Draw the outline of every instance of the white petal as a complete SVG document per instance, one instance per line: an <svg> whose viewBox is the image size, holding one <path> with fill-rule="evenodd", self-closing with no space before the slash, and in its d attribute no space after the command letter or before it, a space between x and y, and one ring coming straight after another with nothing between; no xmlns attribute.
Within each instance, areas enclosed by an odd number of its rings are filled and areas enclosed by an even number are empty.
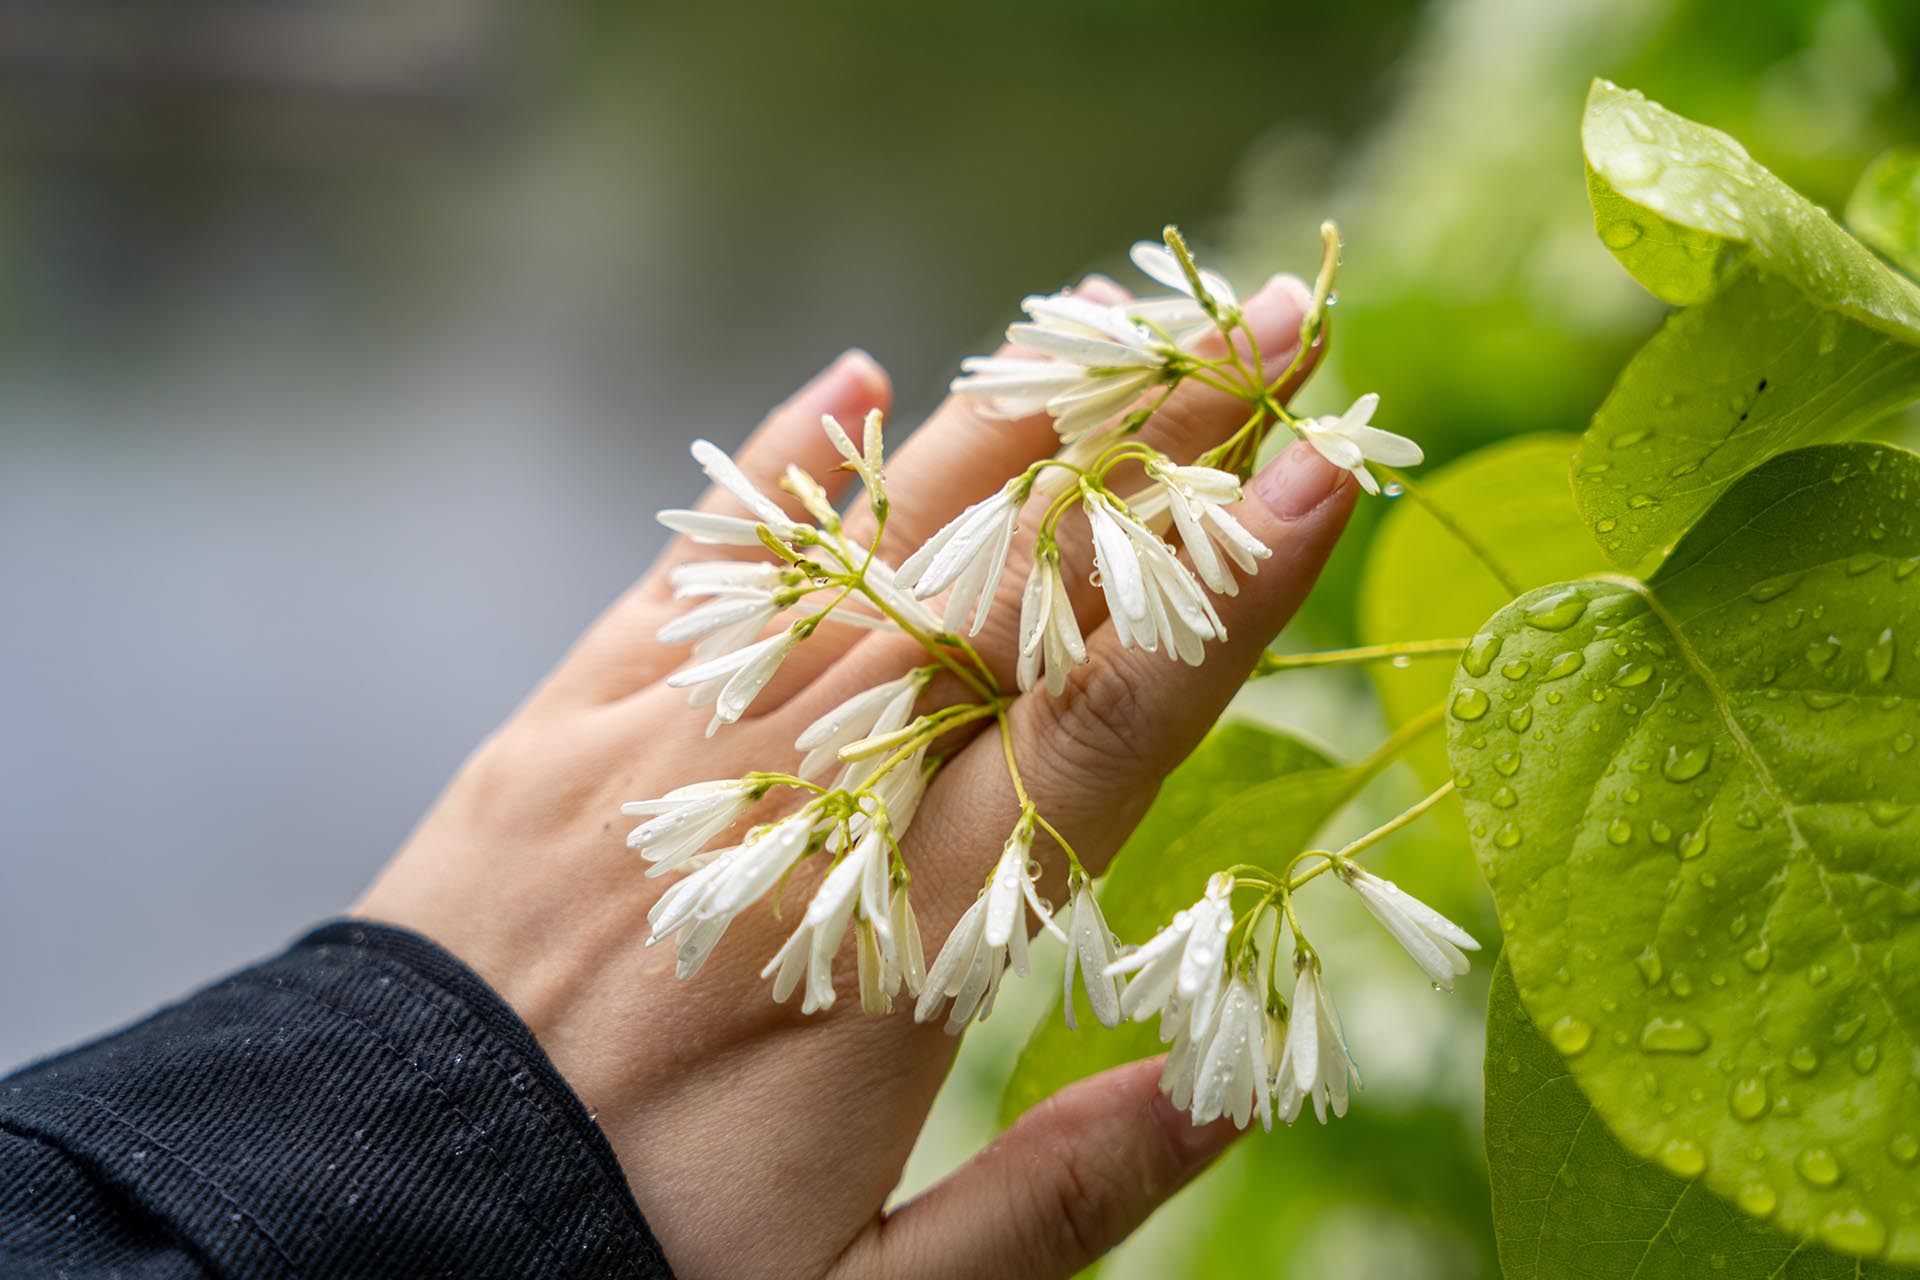
<svg viewBox="0 0 1920 1280"><path fill-rule="evenodd" d="M656 518L660 524L699 543L748 547L762 547L757 522L743 518L684 509L667 509L657 513Z"/></svg>

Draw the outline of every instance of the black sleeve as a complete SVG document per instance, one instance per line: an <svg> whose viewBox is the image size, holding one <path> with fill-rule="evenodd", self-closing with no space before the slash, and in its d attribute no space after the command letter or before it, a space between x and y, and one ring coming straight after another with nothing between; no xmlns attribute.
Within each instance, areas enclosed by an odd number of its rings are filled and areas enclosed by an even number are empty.
<svg viewBox="0 0 1920 1280"><path fill-rule="evenodd" d="M351 921L321 927L291 949L114 1035L0 1079L0 1277L179 1277L531 1276L667 1278L671 1274L606 1141L520 1020L483 982L439 946L402 929Z"/></svg>

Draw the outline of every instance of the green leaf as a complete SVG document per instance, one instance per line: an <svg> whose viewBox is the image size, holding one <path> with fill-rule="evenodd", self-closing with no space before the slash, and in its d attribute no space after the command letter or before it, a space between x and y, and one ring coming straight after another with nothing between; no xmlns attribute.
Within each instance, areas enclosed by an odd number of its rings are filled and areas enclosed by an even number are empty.
<svg viewBox="0 0 1920 1280"><path fill-rule="evenodd" d="M1631 360L1590 425L1574 464L1574 485L1580 510L1615 565L1632 568L1667 546L1750 467L1797 446L1846 438L1920 396L1920 288L1894 271L1820 210L1748 157L1736 141L1599 80L1590 93L1583 132L1597 232L1621 262L1651 293L1689 309L1674 316Z"/></svg>
<svg viewBox="0 0 1920 1280"><path fill-rule="evenodd" d="M1267 866L1277 872L1351 796L1353 771L1335 766L1320 751L1292 737L1242 722L1218 727L1168 779L1148 813L1114 859L1097 892L1110 928L1123 939L1142 941L1201 896L1211 872L1239 861ZM1058 996L1019 1058L1001 1105L1005 1123L1069 1083L1121 1063L1157 1054L1164 1049L1152 1024L1126 1024L1109 1031L1094 1021L1080 997L1078 1032L1067 1029Z"/></svg>
<svg viewBox="0 0 1920 1280"><path fill-rule="evenodd" d="M1771 460L1727 492L1647 585L1624 577L1579 581L1529 593L1495 616L1460 665L1450 706L1450 747L1476 853L1494 891L1520 996L1623 1144L1733 1199L1762 1184L1775 1194L1779 1227L1846 1252L1920 1260L1920 816L1920 773L1914 753L1920 669L1920 458L1893 448L1847 445L1815 447Z"/></svg>
<svg viewBox="0 0 1920 1280"><path fill-rule="evenodd" d="M1776 1230L1712 1194L1698 1177L1683 1178L1627 1152L1599 1118L1557 1052L1533 1025L1520 1001L1505 958L1495 968L1488 1009L1485 1131L1500 1261L1505 1280L1572 1280L1577 1277L1633 1277L1645 1280L1903 1280L1916 1272L1884 1263L1864 1264ZM1743 1201L1754 1210L1764 1209L1768 1196L1756 1186Z"/></svg>
<svg viewBox="0 0 1920 1280"><path fill-rule="evenodd" d="M1423 476L1411 493L1395 502L1371 548L1361 595L1360 634L1364 645L1404 640L1472 636L1492 613L1523 590L1607 567L1574 509L1566 472L1576 436L1535 434L1484 448L1430 476ZM1397 727L1445 700L1453 664L1440 658L1417 658L1402 670L1383 663L1371 668L1389 725ZM1443 741L1417 743L1404 757L1432 787L1450 775ZM1483 550L1478 556L1461 535Z"/></svg>
<svg viewBox="0 0 1920 1280"><path fill-rule="evenodd" d="M1883 153L1864 171L1848 202L1844 219L1856 234L1910 274L1920 275L1920 148L1896 148Z"/></svg>

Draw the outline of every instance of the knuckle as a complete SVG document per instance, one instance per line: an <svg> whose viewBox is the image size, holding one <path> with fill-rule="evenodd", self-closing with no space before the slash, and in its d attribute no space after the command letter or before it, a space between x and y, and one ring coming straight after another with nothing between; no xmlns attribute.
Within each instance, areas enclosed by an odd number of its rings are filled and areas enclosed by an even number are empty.
<svg viewBox="0 0 1920 1280"><path fill-rule="evenodd" d="M1151 768L1155 755L1150 714L1135 673L1117 664L1096 661L1076 668L1059 698L1048 699L1049 721L1044 735L1048 756L1074 768L1104 768L1138 772Z"/></svg>

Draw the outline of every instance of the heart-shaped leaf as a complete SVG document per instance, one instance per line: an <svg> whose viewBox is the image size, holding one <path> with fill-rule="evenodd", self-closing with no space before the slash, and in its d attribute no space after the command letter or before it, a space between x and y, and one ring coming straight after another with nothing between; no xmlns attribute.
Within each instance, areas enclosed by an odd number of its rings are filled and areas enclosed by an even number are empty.
<svg viewBox="0 0 1920 1280"><path fill-rule="evenodd" d="M1600 80L1591 90L1583 132L1597 232L1622 263L1651 293L1689 309L1677 314L1632 358L1590 426L1575 462L1574 483L1580 510L1614 563L1630 569L1667 546L1749 468L1788 449L1854 435L1874 420L1920 396L1920 291L1820 210L1752 160L1736 141Z"/></svg>
<svg viewBox="0 0 1920 1280"><path fill-rule="evenodd" d="M1623 1144L1730 1199L1765 1199L1779 1228L1851 1254L1920 1261L1920 757L1913 754L1920 717L1920 457L1892 448L1847 444L1802 450L1762 465L1724 495L1647 584L1621 577L1577 581L1528 593L1495 616L1461 662L1450 703L1450 749L1476 853L1493 887L1520 996Z"/></svg>
<svg viewBox="0 0 1920 1280"><path fill-rule="evenodd" d="M1519 998L1505 960L1495 967L1488 1008L1485 1131L1500 1263L1505 1280L1558 1280L1578 1276L1673 1280L1909 1280L1920 1272L1879 1262L1865 1264L1786 1234L1759 1220L1769 1208L1771 1191L1757 1184L1743 1194L1746 1213L1707 1191L1699 1178L1682 1178L1626 1152L1598 1116L1554 1049L1532 1024Z"/></svg>

